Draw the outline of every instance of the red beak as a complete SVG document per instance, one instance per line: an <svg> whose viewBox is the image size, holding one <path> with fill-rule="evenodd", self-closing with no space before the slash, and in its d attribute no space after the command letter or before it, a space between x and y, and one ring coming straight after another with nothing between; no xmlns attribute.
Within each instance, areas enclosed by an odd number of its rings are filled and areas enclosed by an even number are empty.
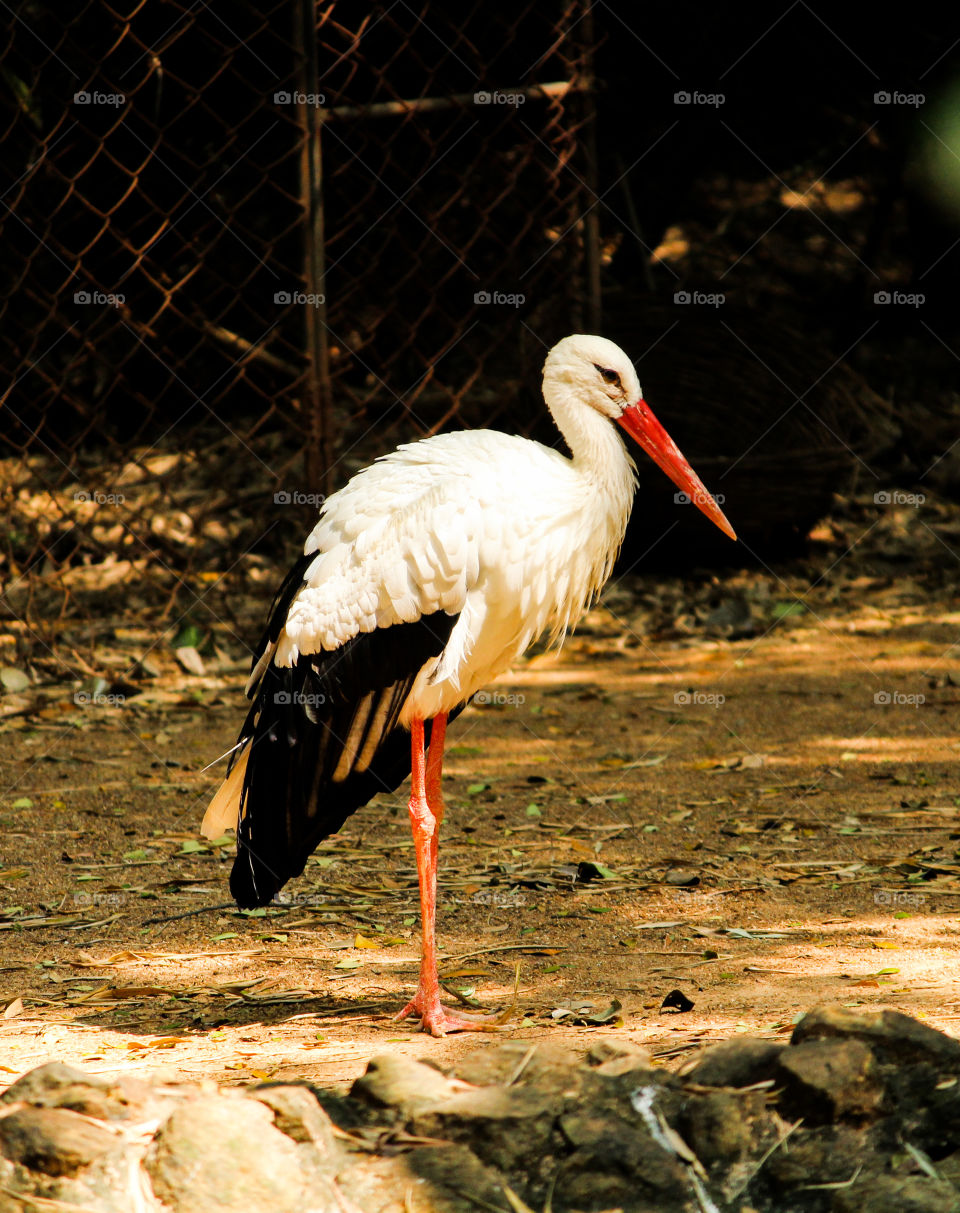
<svg viewBox="0 0 960 1213"><path fill-rule="evenodd" d="M706 489L683 455L649 408L643 399L626 407L618 423L629 433L646 453L670 478L689 499L730 538L736 540L736 534L712 495Z"/></svg>

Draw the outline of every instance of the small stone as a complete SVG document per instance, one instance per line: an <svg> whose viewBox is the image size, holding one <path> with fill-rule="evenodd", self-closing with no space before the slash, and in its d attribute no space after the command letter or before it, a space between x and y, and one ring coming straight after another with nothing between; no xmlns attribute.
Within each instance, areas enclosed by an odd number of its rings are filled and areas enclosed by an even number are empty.
<svg viewBox="0 0 960 1213"><path fill-rule="evenodd" d="M878 1067L869 1048L857 1039L812 1039L784 1050L779 1057L780 1080L784 1087L780 1106L791 1116L801 1116L808 1125L843 1119L858 1121L877 1117L884 1093Z"/></svg>
<svg viewBox="0 0 960 1213"><path fill-rule="evenodd" d="M701 879L699 873L691 869L671 868L664 875L664 882L670 885L681 887L693 886L699 884Z"/></svg>
<svg viewBox="0 0 960 1213"><path fill-rule="evenodd" d="M741 1088L772 1079L776 1076L777 1063L785 1047L773 1042L745 1036L720 1042L705 1049L678 1071L685 1081L707 1086L721 1086Z"/></svg>
<svg viewBox="0 0 960 1213"><path fill-rule="evenodd" d="M122 1139L116 1134L89 1121L86 1117L65 1109L25 1107L14 1111L0 1119L0 1151L5 1157L34 1171L39 1171L51 1176L72 1176L103 1154L122 1145Z"/></svg>

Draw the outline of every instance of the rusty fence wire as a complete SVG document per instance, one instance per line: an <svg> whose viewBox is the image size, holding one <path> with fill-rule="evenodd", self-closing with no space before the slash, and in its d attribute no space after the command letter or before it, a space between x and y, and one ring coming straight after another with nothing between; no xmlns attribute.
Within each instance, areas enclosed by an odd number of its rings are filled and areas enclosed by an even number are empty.
<svg viewBox="0 0 960 1213"><path fill-rule="evenodd" d="M363 462L401 441L457 424L530 429L544 347L597 315L597 239L592 225L593 29L586 0L550 6L312 3L290 0L263 6L91 0L64 16L33 1L5 8L0 89L2 268L0 454L5 525L0 555L0 611L17 644L91 643L119 618L146 611L154 621L228 610L232 592L273 580L321 500Z"/></svg>

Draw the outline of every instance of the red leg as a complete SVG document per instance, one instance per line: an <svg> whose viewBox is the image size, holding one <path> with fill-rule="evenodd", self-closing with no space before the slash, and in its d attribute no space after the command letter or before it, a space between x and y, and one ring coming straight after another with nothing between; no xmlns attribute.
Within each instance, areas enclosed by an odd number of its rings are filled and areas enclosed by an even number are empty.
<svg viewBox="0 0 960 1213"><path fill-rule="evenodd" d="M419 1015L423 1029L435 1036L443 1036L449 1030L477 1029L487 1026L467 1015L444 1009L440 1000L435 931L437 864L439 829L444 813L441 785L443 753L447 716L443 713L433 720L428 761L424 752L424 726L421 720L411 721L412 786L409 806L418 870L422 927L422 958L417 992L397 1018L403 1018L413 1013Z"/></svg>

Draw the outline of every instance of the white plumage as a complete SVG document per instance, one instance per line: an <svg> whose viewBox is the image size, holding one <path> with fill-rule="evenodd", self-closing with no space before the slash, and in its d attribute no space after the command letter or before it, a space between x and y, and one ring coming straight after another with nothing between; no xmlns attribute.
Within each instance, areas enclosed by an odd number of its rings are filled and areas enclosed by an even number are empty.
<svg viewBox="0 0 960 1213"><path fill-rule="evenodd" d="M448 433L405 445L360 472L326 502L299 564L281 590L246 692L253 702L232 761L237 764L208 810L203 829L210 834L236 824L239 846L230 886L241 905L264 904L289 877L300 872L311 850L380 789L392 789L413 769L410 809L417 848L425 949L420 987L409 1007L432 1033L469 1025L440 1006L433 937L437 833L443 810L439 780L447 715L458 711L476 691L505 671L536 637L562 638L607 579L622 542L634 494L636 469L613 422L624 428L718 526L734 535L722 513L644 403L633 364L617 346L601 337L577 335L555 345L544 364L543 396L571 451L571 458L527 439L487 430ZM424 743L430 738L430 763L424 767Z"/></svg>
<svg viewBox="0 0 960 1213"><path fill-rule="evenodd" d="M325 503L321 518L305 544L305 553L317 553L291 606L271 660L280 666L292 666L300 655L335 649L357 634L442 611L459 617L443 653L425 664L404 707L400 722L446 713L505 671L533 640L548 630L558 640L605 582L624 536L635 483L635 466L606 412L595 412L571 426L572 393L578 386L569 369L571 360L588 358L620 372L629 401L642 395L633 367L621 350L603 338L576 337L558 346L544 374L544 396L562 431L576 442L573 460L534 441L489 430L455 432L404 445L363 470ZM610 396L602 391L601 408Z"/></svg>

